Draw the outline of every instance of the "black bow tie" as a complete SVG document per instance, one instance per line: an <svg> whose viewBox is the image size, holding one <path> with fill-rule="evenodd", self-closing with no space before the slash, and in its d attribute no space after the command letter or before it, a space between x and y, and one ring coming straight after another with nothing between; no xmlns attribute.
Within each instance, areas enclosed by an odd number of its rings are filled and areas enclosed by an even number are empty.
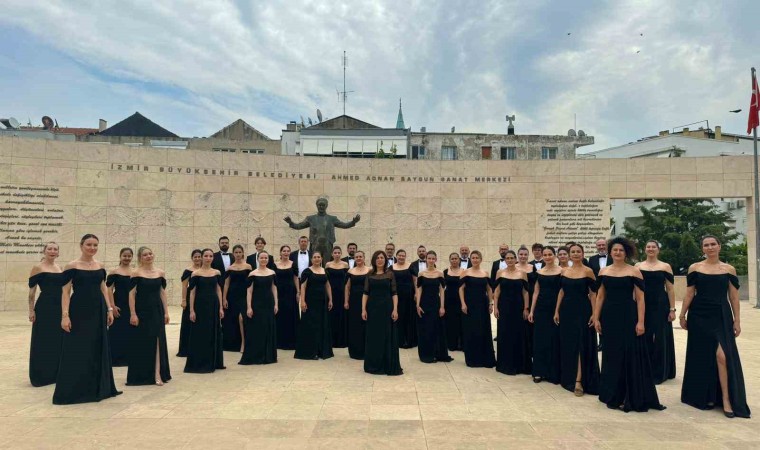
<svg viewBox="0 0 760 450"><path fill-rule="evenodd" d="M300 251L300 254L307 254L307 251Z"/></svg>
<svg viewBox="0 0 760 450"><path fill-rule="evenodd" d="M605 254L599 254L599 257L601 258L605 258L608 256Z"/></svg>
<svg viewBox="0 0 760 450"><path fill-rule="evenodd" d="M426 263L426 261L424 260L420 260L417 262L422 263Z"/></svg>
<svg viewBox="0 0 760 450"><path fill-rule="evenodd" d="M229 253L225 252L220 253L223 255L229 255Z"/></svg>

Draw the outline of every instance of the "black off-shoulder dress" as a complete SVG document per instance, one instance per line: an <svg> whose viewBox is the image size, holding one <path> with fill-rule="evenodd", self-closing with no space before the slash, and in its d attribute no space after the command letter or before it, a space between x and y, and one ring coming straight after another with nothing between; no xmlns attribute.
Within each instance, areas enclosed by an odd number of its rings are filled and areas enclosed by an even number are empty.
<svg viewBox="0 0 760 450"><path fill-rule="evenodd" d="M64 273L42 272L29 278L29 287L39 286L40 293L34 305L35 321L32 326L29 367L29 375L31 384L36 387L52 384L56 382L61 352L62 341L64 332L61 327L61 302L62 286L68 282Z"/></svg>

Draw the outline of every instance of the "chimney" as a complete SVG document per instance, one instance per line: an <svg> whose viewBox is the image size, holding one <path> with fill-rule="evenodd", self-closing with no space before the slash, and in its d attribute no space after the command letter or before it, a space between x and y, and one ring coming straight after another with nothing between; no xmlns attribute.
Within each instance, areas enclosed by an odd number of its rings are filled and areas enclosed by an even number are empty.
<svg viewBox="0 0 760 450"><path fill-rule="evenodd" d="M722 130L721 126L716 126L715 129L714 135L714 139L718 140L722 140Z"/></svg>
<svg viewBox="0 0 760 450"><path fill-rule="evenodd" d="M659 136L668 136L669 134L669 130L659 131Z"/></svg>
<svg viewBox="0 0 760 450"><path fill-rule="evenodd" d="M99 125L98 129L100 133L106 129L107 129L107 121L103 119L99 119Z"/></svg>
<svg viewBox="0 0 760 450"><path fill-rule="evenodd" d="M684 127L682 131L683 135L688 135L689 133L689 129L687 126L685 129Z"/></svg>

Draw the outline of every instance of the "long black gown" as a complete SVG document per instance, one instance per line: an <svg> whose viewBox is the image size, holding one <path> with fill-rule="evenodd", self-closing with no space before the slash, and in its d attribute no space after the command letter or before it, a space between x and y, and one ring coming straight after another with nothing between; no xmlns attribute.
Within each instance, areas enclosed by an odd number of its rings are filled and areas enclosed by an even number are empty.
<svg viewBox="0 0 760 450"><path fill-rule="evenodd" d="M106 277L106 284L109 288L115 285L113 296L115 306L120 309L120 317L114 317L114 321L108 329L109 342L113 367L120 367L129 365L129 351L132 329L129 322L130 318L129 301L129 292L131 289L130 275L111 274Z"/></svg>
<svg viewBox="0 0 760 450"><path fill-rule="evenodd" d="M245 314L245 350L239 362L240 365L269 364L277 362L276 327L274 308L274 299L272 288L276 275L262 276L253 275L248 278L247 282L253 284L253 292L251 301L253 313L253 317L249 318Z"/></svg>
<svg viewBox="0 0 760 450"><path fill-rule="evenodd" d="M478 277L466 276L461 279L464 286L464 297L468 312L462 316L463 336L463 349L465 356L465 362L468 367L480 367L493 368L496 364L494 352L492 331L489 308L489 300L487 290L490 281L488 277Z"/></svg>
<svg viewBox="0 0 760 450"><path fill-rule="evenodd" d="M530 366L526 366L526 354L528 350L527 334L525 329L527 322L523 319L524 301L523 295L527 290L527 283L521 279L510 279L503 276L495 280L500 289L498 301L499 317L497 321L497 339L496 370L507 375L530 374Z"/></svg>
<svg viewBox="0 0 760 450"><path fill-rule="evenodd" d="M197 319L192 323L188 345L188 353L184 373L211 373L218 369L225 369L223 360L222 331L220 323L220 300L217 292L220 276L191 276L188 289L195 291L194 311Z"/></svg>
<svg viewBox="0 0 760 450"><path fill-rule="evenodd" d="M674 340L672 323L668 319L670 308L669 300L665 288L666 280L673 284L674 278L671 273L661 270L653 271L641 270L644 280L645 308L645 337L649 353L655 384L660 384L667 380L676 378L676 370Z"/></svg>
<svg viewBox="0 0 760 450"><path fill-rule="evenodd" d="M423 311L422 317L417 316L418 340L418 354L420 361L424 363L449 362L453 360L448 353L445 330L443 319L439 315L440 303L440 288L445 285L443 276L432 278L418 275L417 286L421 288L420 306Z"/></svg>
<svg viewBox="0 0 760 450"><path fill-rule="evenodd" d="M106 278L106 269L88 270L73 268L65 271L65 282L71 281L73 292L70 299L69 312L71 323L71 332L64 333L59 368L52 402L59 405L92 402L97 402L121 394L116 388L113 375L107 328L107 306L100 287ZM129 318L128 307L124 313Z"/></svg>
<svg viewBox="0 0 760 450"><path fill-rule="evenodd" d="M415 292L413 281L413 274L409 268L400 270L392 270L396 281L398 300L397 310L398 314L397 326L399 335L399 342L400 348L408 349L417 346L416 311L416 303L414 298Z"/></svg>
<svg viewBox="0 0 760 450"><path fill-rule="evenodd" d="M553 319L560 287L560 275L544 275L537 273L537 282L540 288L535 308L533 312L534 323L533 332L533 361L532 376L538 377L555 384L560 383L560 352L559 329Z"/></svg>
<svg viewBox="0 0 760 450"><path fill-rule="evenodd" d="M719 382L716 357L718 346L722 348L725 355L728 379L728 395L733 411L737 417L750 418L751 412L746 400L746 394L743 373L738 349L733 331L733 314L728 298L729 282L739 289L738 278L731 274L706 274L699 272L692 272L687 275L687 286L695 286L696 294L688 311L688 335L685 365L681 396L682 402L700 409L710 409L715 405L722 405L722 394Z"/></svg>
<svg viewBox="0 0 760 450"><path fill-rule="evenodd" d="M59 366L62 342L64 332L61 327L61 304L62 286L68 281L63 273L41 272L29 278L28 284L30 288L38 285L40 293L34 305L35 321L32 326L29 366L29 376L32 386L39 387L55 383Z"/></svg>
<svg viewBox="0 0 760 450"><path fill-rule="evenodd" d="M526 320L525 321L526 343L527 341L525 366L528 373L532 373L533 359L534 326L534 324ZM527 286L529 303L532 302L533 294L535 289L535 285L537 281L538 273L535 265L531 264L531 272L527 272L528 282Z"/></svg>
<svg viewBox="0 0 760 450"><path fill-rule="evenodd" d="M397 287L393 271L388 270L382 274L367 275L364 288L364 294L368 296L367 304L366 339L364 361L364 371L371 374L386 375L401 375L403 371L400 365L399 348L399 333L396 322L392 320L393 302L392 296L397 294Z"/></svg>
<svg viewBox="0 0 760 450"><path fill-rule="evenodd" d="M447 346L449 351L461 351L463 347L462 315L461 308L461 302L459 298L459 288L461 284L461 280L459 276L453 276L448 274L448 269L444 269L444 275L445 283L444 304L446 312L444 321L445 326Z"/></svg>
<svg viewBox="0 0 760 450"><path fill-rule="evenodd" d="M186 306L182 312L179 340L179 345L177 357L187 357L187 348L192 321L191 323L189 319L190 305L190 289L188 288L185 300ZM189 279L192 274L192 270L185 269L181 277L181 283L188 279Z"/></svg>
<svg viewBox="0 0 760 450"><path fill-rule="evenodd" d="M135 298L135 311L139 320L138 326L133 328L130 344L129 366L127 374L127 385L151 385L155 383L155 367L157 344L158 344L161 381L166 382L171 380L164 320L165 313L160 291L166 287L166 281L163 277L155 278L131 277L131 284L136 289Z"/></svg>
<svg viewBox="0 0 760 450"><path fill-rule="evenodd" d="M307 282L305 297L307 308L301 315L296 334L296 345L294 357L298 359L314 360L319 359L327 359L334 356L331 345L332 338L329 326L329 320L328 299L326 289L328 279L326 274L316 274L308 267L302 272L301 284Z"/></svg>
<svg viewBox="0 0 760 450"><path fill-rule="evenodd" d="M651 371L651 366L644 336L636 336L635 327L638 319L634 291L634 285L643 290L643 280L632 276L619 277L600 275L599 282L605 288L605 297L600 319L604 345L599 385L599 400L612 409L622 408L624 412L633 411L643 412L649 409L664 409L659 401Z"/></svg>
<svg viewBox="0 0 760 450"><path fill-rule="evenodd" d="M281 269L277 267L273 268L276 278L275 282L278 294L278 312L276 316L276 326L277 336L276 343L278 349L287 350L294 350L296 342L296 328L299 320L298 301L296 294L295 278L298 274L296 265L294 264L289 268L285 269Z"/></svg>
<svg viewBox="0 0 760 450"><path fill-rule="evenodd" d="M597 337L596 330L588 325L593 312L588 296L590 291L596 291L596 281L588 277L576 279L561 276L561 287L564 293L559 312L560 360L561 386L567 390L573 392L575 387L579 357L581 369L581 383L585 393L595 395L599 393L599 366L597 352Z"/></svg>
<svg viewBox="0 0 760 450"><path fill-rule="evenodd" d="M325 268L329 280L332 294L333 308L330 312L330 325L333 348L343 348L347 347L347 312L344 307L345 293L345 286L347 279L348 268L343 269Z"/></svg>
<svg viewBox="0 0 760 450"><path fill-rule="evenodd" d="M367 275L365 274L359 275L349 274L349 278L351 283L349 294L349 309L347 313L347 318L348 334L347 339L348 351L350 358L360 360L364 359L366 338L366 324L361 316L362 306L362 298Z"/></svg>
<svg viewBox="0 0 760 450"><path fill-rule="evenodd" d="M242 345L242 336L240 330L240 316L245 314L246 310L246 300L247 278L250 271L246 269L238 270L229 269L225 272L224 276L230 280L227 297L228 308L224 310L224 316L222 323L223 347L224 351L232 351L239 352Z"/></svg>

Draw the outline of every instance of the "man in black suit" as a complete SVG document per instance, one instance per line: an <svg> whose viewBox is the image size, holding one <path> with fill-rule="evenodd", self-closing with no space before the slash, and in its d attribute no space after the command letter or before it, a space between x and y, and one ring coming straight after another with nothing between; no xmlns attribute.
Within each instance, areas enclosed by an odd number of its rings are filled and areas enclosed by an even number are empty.
<svg viewBox="0 0 760 450"><path fill-rule="evenodd" d="M470 259L470 250L469 246L465 245L460 245L460 267L463 269L472 268L472 263Z"/></svg>
<svg viewBox="0 0 760 450"><path fill-rule="evenodd" d="M259 236L255 239L255 243L256 252L249 255L246 259L246 261L254 270L257 269L259 264L258 259L258 255L263 251L265 251L266 241L263 237ZM266 252L269 256L269 261L267 267L274 270L275 264L275 257L270 252Z"/></svg>
<svg viewBox="0 0 760 450"><path fill-rule="evenodd" d="M419 276L419 273L427 269L427 265L426 261L427 251L425 245L420 245L417 250L418 260L410 264L410 269L411 273L415 276Z"/></svg>
<svg viewBox="0 0 760 450"><path fill-rule="evenodd" d="M223 283L222 279L228 267L232 264L233 260L232 254L228 253L229 247L229 239L227 236L223 236L218 239L218 244L220 251L214 253L213 259L211 265L213 269L219 270L222 275L220 279L220 285L224 284Z"/></svg>
<svg viewBox="0 0 760 450"><path fill-rule="evenodd" d="M357 251L358 247L356 243L350 242L352 243L348 243L347 247L347 251L348 255L340 259L345 262L349 265L349 269L353 268L355 264L354 257L356 251Z"/></svg>
<svg viewBox="0 0 760 450"><path fill-rule="evenodd" d="M543 258L542 254L544 247L541 243L535 243L531 246L531 250L533 254L534 259L528 263L533 264L537 271L543 267Z"/></svg>
<svg viewBox="0 0 760 450"><path fill-rule="evenodd" d="M391 243L387 243L385 246L385 250L387 261L387 265L388 267L392 266L395 262L395 244ZM370 264L372 263L371 261Z"/></svg>
<svg viewBox="0 0 760 450"><path fill-rule="evenodd" d="M595 243L597 254L589 258L589 266L594 273L595 277L598 277L600 270L608 265L607 245L607 241L603 238L599 238Z"/></svg>
<svg viewBox="0 0 760 450"><path fill-rule="evenodd" d="M495 288L496 276L498 272L506 267L505 258L509 250L509 246L504 243L499 246L499 253L501 258L493 262L490 275L490 279L492 288Z"/></svg>
<svg viewBox="0 0 760 450"><path fill-rule="evenodd" d="M299 246L298 251L292 252L291 253L289 258L297 268L299 279L302 272L311 265L311 252L308 247L309 247L309 239L305 236L301 236L299 239Z"/></svg>

